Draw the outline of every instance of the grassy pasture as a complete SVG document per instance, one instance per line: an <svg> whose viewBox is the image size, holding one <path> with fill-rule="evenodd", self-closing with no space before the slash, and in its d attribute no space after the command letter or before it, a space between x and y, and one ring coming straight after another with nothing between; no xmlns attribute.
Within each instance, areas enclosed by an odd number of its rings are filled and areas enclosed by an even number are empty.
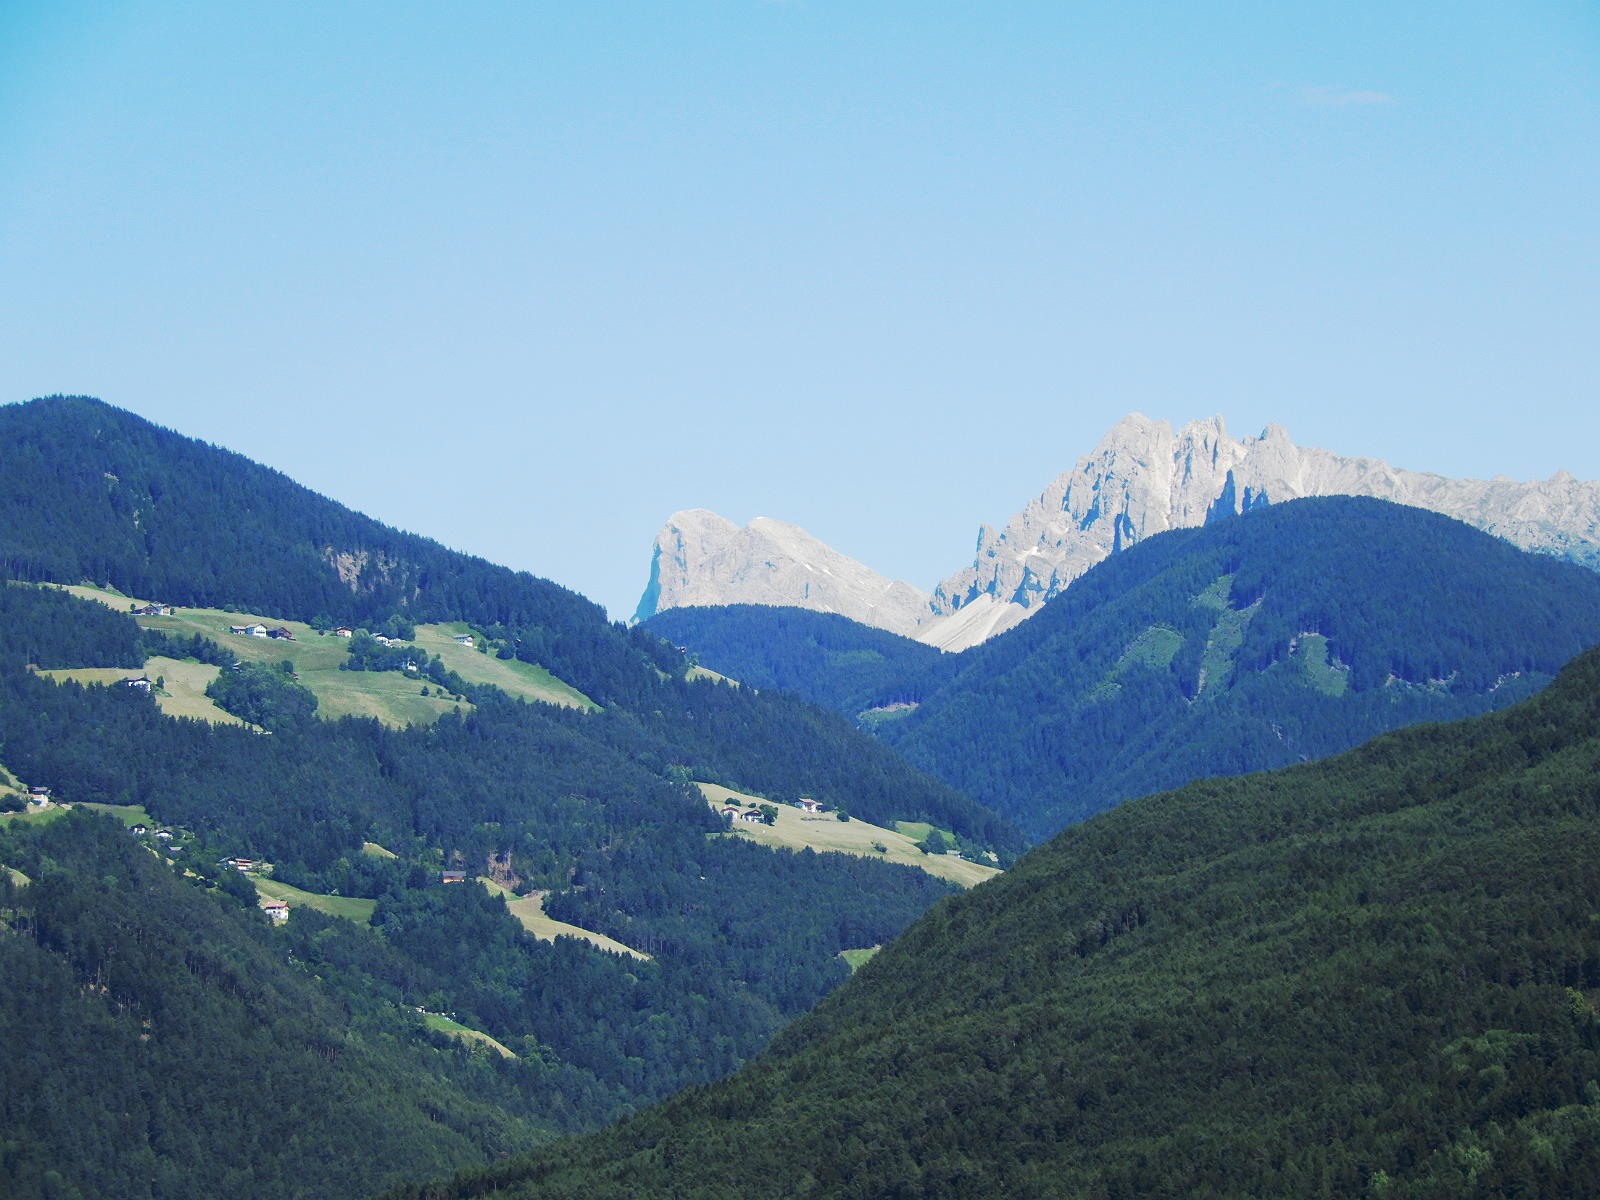
<svg viewBox="0 0 1600 1200"><path fill-rule="evenodd" d="M339 669L348 656L348 641L335 635L319 633L306 624L254 614L212 609L182 609L168 617L139 618L140 625L184 637L199 634L223 646L242 661L274 666L291 661L303 684L317 696L319 716L331 720L346 716L370 717L392 726L427 724L459 706L466 709L471 705L435 695L421 696L423 686L436 693L438 689L405 672L352 672ZM229 627L259 622L274 628L280 625L294 633L295 641L278 640L228 633Z"/></svg>
<svg viewBox="0 0 1600 1200"><path fill-rule="evenodd" d="M81 668L41 670L39 674L57 680L71 679L79 683L105 686L144 676L165 681L165 693L154 693L157 705L166 715L199 719L216 724L248 725L248 723L218 707L205 693L205 689L216 677L220 669L214 665L153 655L141 668Z"/></svg>
<svg viewBox="0 0 1600 1200"><path fill-rule="evenodd" d="M1248 624L1260 607L1261 601L1257 601L1241 611L1225 607L1219 612L1202 657L1199 678L1201 695L1207 687L1220 688L1227 684L1232 675L1238 650L1242 646Z"/></svg>
<svg viewBox="0 0 1600 1200"><path fill-rule="evenodd" d="M58 819L65 815L66 809L59 805L52 805L42 809L30 805L27 810L19 812L0 813L0 823L11 821L39 824L45 824Z"/></svg>
<svg viewBox="0 0 1600 1200"><path fill-rule="evenodd" d="M839 957L845 960L850 968L852 974L881 950L881 946L874 946L869 948L849 949L839 952Z"/></svg>
<svg viewBox="0 0 1600 1200"><path fill-rule="evenodd" d="M924 840L932 833L937 831L949 838L949 832L941 829L928 822L920 822L898 821L895 825L896 830L916 842Z"/></svg>
<svg viewBox="0 0 1600 1200"><path fill-rule="evenodd" d="M46 584L42 586L55 586L79 598L102 603L118 612L128 613L131 608L154 602L125 595L119 591L97 587L92 585L64 585Z"/></svg>
<svg viewBox="0 0 1600 1200"><path fill-rule="evenodd" d="M468 1043L478 1042L487 1045L506 1058L517 1058L516 1054L502 1043L486 1033L463 1025L444 1014L429 1012L421 1012L422 1020L431 1029L441 1031Z"/></svg>
<svg viewBox="0 0 1600 1200"><path fill-rule="evenodd" d="M519 897L491 879L479 877L479 881L492 893L502 896L505 900L507 908L529 933L542 940L553 941L558 936L568 936L582 939L601 949L647 960L652 956L627 946L605 935L550 918L543 913L541 894L535 893Z"/></svg>
<svg viewBox="0 0 1600 1200"><path fill-rule="evenodd" d="M204 692L217 676L221 668L214 665L153 655L145 664L144 673L151 678L164 679L166 695L156 695L157 703L163 712L176 717L190 717L218 724L249 724L218 707Z"/></svg>
<svg viewBox="0 0 1600 1200"><path fill-rule="evenodd" d="M1330 696L1343 696L1348 686L1349 670L1335 665L1324 634L1306 633L1301 635L1292 661L1298 666L1307 683L1317 691Z"/></svg>
<svg viewBox="0 0 1600 1200"><path fill-rule="evenodd" d="M399 672L368 672L348 671L307 672L302 667L300 681L318 697L318 715L330 720L345 716L370 717L394 727L430 724L446 713L457 710L467 712L473 707L467 700L456 701L438 696L436 686ZM433 695L423 696L419 693L425 685Z"/></svg>
<svg viewBox="0 0 1600 1200"><path fill-rule="evenodd" d="M423 685L434 693L439 689L403 672L349 672L338 669L348 656L348 642L334 635L319 633L306 623L260 614L205 608L181 608L168 617L137 617L139 625L185 638L198 634L224 647L241 661L276 666L290 660L304 685L318 697L318 716L331 720L346 716L371 717L395 727L431 723L445 712L471 708L469 702L419 694ZM71 594L101 603L124 613L141 600L84 584L65 587ZM259 622L271 628L282 626L295 634L293 641L230 634L229 627ZM158 673L152 664L174 660L153 660L144 670L153 677ZM198 715L192 711L181 711L173 715Z"/></svg>
<svg viewBox="0 0 1600 1200"><path fill-rule="evenodd" d="M152 818L147 809L140 805L115 805L95 803L83 803L77 806L114 816L130 829L135 825L142 824L152 828L159 824Z"/></svg>
<svg viewBox="0 0 1600 1200"><path fill-rule="evenodd" d="M320 633L305 623L262 614L203 608L180 608L168 617L137 617L139 625L182 637L199 634L231 651L239 660L273 666L291 661L303 684L318 697L318 714L327 719L351 716L375 718L391 726L428 724L454 709L470 710L471 704L438 695L438 687L405 672L351 672L339 670L348 655L348 641L330 633ZM455 643L454 636L475 632L464 622L418 626L413 644L435 656L469 683L489 684L524 699L587 709L597 708L591 700L541 667L516 660L504 660ZM64 589L81 598L97 601L122 613L145 601L87 585L72 585ZM291 630L295 641L269 639L228 633L230 626L258 623ZM434 695L420 695L423 685ZM146 673L158 673L147 664ZM175 711L173 715L200 715Z"/></svg>
<svg viewBox="0 0 1600 1200"><path fill-rule="evenodd" d="M398 858L397 854L374 842L362 842L362 852L373 857L393 860Z"/></svg>
<svg viewBox="0 0 1600 1200"><path fill-rule="evenodd" d="M250 879L260 896L289 903L291 910L298 904L332 916L344 918L360 924L369 923L376 906L376 900L357 897L332 896L310 892L266 877L250 875Z"/></svg>
<svg viewBox="0 0 1600 1200"><path fill-rule="evenodd" d="M441 660L446 668L458 674L469 683L492 685L523 699L591 710L598 708L593 701L540 666L514 659L504 660L454 642L456 636L470 634L477 636L471 626L463 622L417 626L414 644Z"/></svg>
<svg viewBox="0 0 1600 1200"><path fill-rule="evenodd" d="M927 833L912 837L902 830L917 828L927 830L933 827L916 823L901 823L901 830L891 830L856 819L841 823L833 814L808 814L792 806L776 803L778 814L775 826L734 820L731 835L746 837L770 846L847 853L913 866L967 888L1000 873L998 869L947 855L926 855L916 848L916 841ZM731 801L749 807L772 802L713 784L695 784L715 809ZM884 845L887 852L877 852L875 844Z"/></svg>

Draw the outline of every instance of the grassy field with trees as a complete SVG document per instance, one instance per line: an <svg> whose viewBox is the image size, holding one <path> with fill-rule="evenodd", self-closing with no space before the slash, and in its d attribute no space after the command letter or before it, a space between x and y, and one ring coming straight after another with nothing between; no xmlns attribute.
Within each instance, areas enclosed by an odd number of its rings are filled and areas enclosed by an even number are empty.
<svg viewBox="0 0 1600 1200"><path fill-rule="evenodd" d="M905 823L923 831L915 836L854 818L840 822L835 813L809 814L788 804L771 805L765 798L702 782L696 784L714 810L731 803L757 809L764 805L772 809L772 824L734 819L728 827L728 835L779 848L852 854L914 867L967 888L999 874L999 868L960 857L952 853L927 853L918 847L934 829L926 823Z"/></svg>

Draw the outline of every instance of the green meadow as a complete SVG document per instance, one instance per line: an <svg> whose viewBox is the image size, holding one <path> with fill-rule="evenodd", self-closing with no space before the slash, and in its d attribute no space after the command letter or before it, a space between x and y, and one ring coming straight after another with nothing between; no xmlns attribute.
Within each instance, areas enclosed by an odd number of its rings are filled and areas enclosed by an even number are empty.
<svg viewBox="0 0 1600 1200"><path fill-rule="evenodd" d="M171 616L137 617L139 625L185 638L198 634L226 648L242 661L274 666L291 663L300 683L317 695L319 715L329 720L345 716L372 717L394 727L430 724L446 712L471 710L469 701L445 694L439 686L406 672L341 671L348 654L348 641L330 632L319 632L306 623L261 614L209 608L179 608ZM592 710L599 706L541 666L495 656L455 642L455 637L476 633L464 622L417 626L412 645L434 656L468 683L492 685L522 699ZM174 659L152 658L142 673L166 676L168 695L156 697L164 712L226 723L241 723L212 704L203 692L219 668L195 663L172 666ZM65 586L64 591L125 613L147 602L86 584ZM74 678L80 682L111 683L140 675L140 670L88 669L45 672L55 678ZM229 627L253 624L287 628L295 637L292 641L233 634Z"/></svg>
<svg viewBox="0 0 1600 1200"><path fill-rule="evenodd" d="M542 906L542 894L537 892L519 897L498 883L486 877L479 877L478 881L492 893L502 896L508 910L530 934L542 940L552 941L558 936L567 936L581 939L601 949L648 960L650 956L603 934L553 919L544 914Z"/></svg>
<svg viewBox="0 0 1600 1200"><path fill-rule="evenodd" d="M769 803L778 810L775 825L734 819L729 835L747 838L768 846L848 853L912 866L969 888L1000 873L999 869L948 855L927 855L915 843L935 827L921 823L901 822L895 831L856 819L840 822L834 814L809 814L791 805L779 804L718 785L701 782L696 785L714 809L731 802L751 807ZM909 830L922 830L913 837Z"/></svg>
<svg viewBox="0 0 1600 1200"><path fill-rule="evenodd" d="M866 948L849 949L839 952L839 956L849 965L852 974L873 957L882 949L880 945Z"/></svg>
<svg viewBox="0 0 1600 1200"><path fill-rule="evenodd" d="M250 875L250 879L260 896L268 899L281 900L290 906L291 912L296 905L301 905L332 916L344 918L360 924L369 924L377 902L371 899L328 895L310 892L266 877Z"/></svg>
<svg viewBox="0 0 1600 1200"><path fill-rule="evenodd" d="M443 1014L423 1011L420 1015L428 1028L444 1032L469 1044L477 1043L487 1045L505 1058L517 1058L516 1054L502 1043L488 1034L466 1026Z"/></svg>

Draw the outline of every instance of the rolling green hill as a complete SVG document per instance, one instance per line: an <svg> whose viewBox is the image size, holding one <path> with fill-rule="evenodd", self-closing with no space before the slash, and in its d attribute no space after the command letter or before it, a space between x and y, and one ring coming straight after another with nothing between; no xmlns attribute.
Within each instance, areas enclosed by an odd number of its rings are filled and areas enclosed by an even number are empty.
<svg viewBox="0 0 1600 1200"><path fill-rule="evenodd" d="M1463 1198L1587 1196L1600 1189L1600 650L1573 662L1545 692L1503 713L1400 731L1321 763L1200 784L1124 804L1065 832L989 884L939 904L743 1071L596 1133L450 1182L391 1194L433 1200L847 1197L1147 1196Z"/></svg>

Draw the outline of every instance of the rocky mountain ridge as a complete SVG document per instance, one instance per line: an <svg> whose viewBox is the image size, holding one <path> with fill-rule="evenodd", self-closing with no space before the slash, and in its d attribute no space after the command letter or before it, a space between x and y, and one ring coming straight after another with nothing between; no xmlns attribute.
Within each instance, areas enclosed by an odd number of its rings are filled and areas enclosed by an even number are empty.
<svg viewBox="0 0 1600 1200"><path fill-rule="evenodd" d="M1456 479L1295 444L1283 426L1270 423L1258 437L1233 438L1219 416L1178 427L1134 412L1117 423L1098 444L1003 527L981 527L973 561L926 593L906 582L889 580L791 525L761 517L745 529L704 509L673 514L657 539L651 577L637 617L681 606L743 603L789 605L842 615L953 651L978 643L1022 621L1101 560L1157 532L1199 525L1260 506L1308 496L1353 495L1384 499L1450 515L1520 546L1600 569L1600 482L1579 481L1564 471L1542 481Z"/></svg>
<svg viewBox="0 0 1600 1200"><path fill-rule="evenodd" d="M1090 454L1056 479L1001 530L981 529L974 562L937 585L931 606L936 614L954 612L983 596L1032 610L1055 596L1096 563L1139 540L1167 529L1191 527L1267 504L1311 496L1352 495L1384 499L1453 516L1521 547L1600 568L1600 482L1579 482L1564 471L1545 481L1457 479L1394 467L1383 461L1294 445L1283 426L1270 423L1259 437L1232 438L1219 415L1178 428L1134 413L1119 422Z"/></svg>

